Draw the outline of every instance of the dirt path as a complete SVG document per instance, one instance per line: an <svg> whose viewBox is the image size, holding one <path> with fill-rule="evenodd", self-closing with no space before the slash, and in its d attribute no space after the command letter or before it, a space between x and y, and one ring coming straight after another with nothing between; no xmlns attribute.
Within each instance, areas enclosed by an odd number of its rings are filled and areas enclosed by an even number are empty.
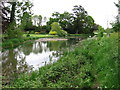
<svg viewBox="0 0 120 90"><path fill-rule="evenodd" d="M67 40L69 39L59 38L42 38L35 41L59 41L63 40Z"/></svg>

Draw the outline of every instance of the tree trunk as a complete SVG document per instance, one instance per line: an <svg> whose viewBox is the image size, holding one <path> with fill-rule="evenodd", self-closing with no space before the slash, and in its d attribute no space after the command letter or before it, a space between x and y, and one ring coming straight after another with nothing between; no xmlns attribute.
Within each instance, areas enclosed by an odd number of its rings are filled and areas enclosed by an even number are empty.
<svg viewBox="0 0 120 90"><path fill-rule="evenodd" d="M12 2L11 5L12 3L12 9L10 15L10 23L14 21L15 19L15 12L16 2Z"/></svg>

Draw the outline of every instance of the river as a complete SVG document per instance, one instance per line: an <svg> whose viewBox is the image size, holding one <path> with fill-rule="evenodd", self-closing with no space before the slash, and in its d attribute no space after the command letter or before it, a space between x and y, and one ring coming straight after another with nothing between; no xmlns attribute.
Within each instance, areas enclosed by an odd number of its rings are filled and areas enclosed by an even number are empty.
<svg viewBox="0 0 120 90"><path fill-rule="evenodd" d="M0 53L2 57L2 71L3 81L3 85L9 84L11 80L13 80L19 76L19 74L27 72L31 72L32 71L37 70L41 67L45 65L50 64L55 62L61 57L63 52L67 50L68 51L70 51L76 44L79 40L79 38L75 39L76 38L70 38L70 39L62 41L39 41L41 42L35 41L30 41L18 46L17 48L11 49L5 51Z"/></svg>

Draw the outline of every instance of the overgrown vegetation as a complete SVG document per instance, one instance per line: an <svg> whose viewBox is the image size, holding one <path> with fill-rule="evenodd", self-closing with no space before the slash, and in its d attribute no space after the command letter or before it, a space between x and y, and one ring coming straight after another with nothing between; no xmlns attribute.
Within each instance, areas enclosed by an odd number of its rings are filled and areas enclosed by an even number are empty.
<svg viewBox="0 0 120 90"><path fill-rule="evenodd" d="M78 44L74 51L68 52L68 51L63 53L65 54L56 63L50 64L39 69L39 71L36 71L32 72L29 76L27 73L23 75L22 75L14 82L15 83L10 85L11 88L41 88L45 87L52 88L71 88L69 87L76 88L120 88L118 76L118 72L119 70L118 65L119 67L118 58L119 60L118 51L118 38L117 33L114 33L109 36L111 37L102 37L102 38L98 40L97 38L92 38L85 40Z"/></svg>

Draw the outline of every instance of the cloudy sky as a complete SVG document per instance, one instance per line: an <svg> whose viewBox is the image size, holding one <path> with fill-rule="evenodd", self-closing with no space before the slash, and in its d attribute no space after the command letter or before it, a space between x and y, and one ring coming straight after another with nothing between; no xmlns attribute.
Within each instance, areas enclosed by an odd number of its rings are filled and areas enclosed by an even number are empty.
<svg viewBox="0 0 120 90"><path fill-rule="evenodd" d="M115 1L117 4L118 0L33 0L33 5L34 3L33 9L32 9L34 14L37 15L42 15L43 17L46 16L47 18L51 17L52 13L56 11L60 13L63 13L65 11L72 12L73 6L76 5L82 5L88 13L90 15L94 18L95 22L96 23L103 26L105 29L108 26L110 27L111 26L106 24L108 23L106 22L110 23L114 21L115 21L115 17L117 14L117 9L114 4Z"/></svg>

